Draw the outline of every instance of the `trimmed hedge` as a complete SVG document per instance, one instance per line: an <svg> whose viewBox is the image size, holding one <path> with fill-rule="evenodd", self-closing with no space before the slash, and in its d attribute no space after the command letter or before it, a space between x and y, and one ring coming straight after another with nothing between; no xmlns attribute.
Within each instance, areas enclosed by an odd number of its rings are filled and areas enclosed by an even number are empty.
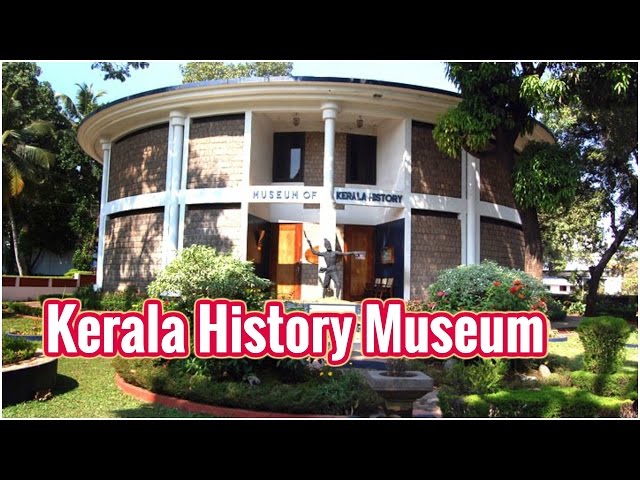
<svg viewBox="0 0 640 480"><path fill-rule="evenodd" d="M625 343L631 333L632 329L622 318L604 316L584 318L576 328L585 351L584 360L585 370L600 374L614 373L622 366L625 356Z"/></svg>
<svg viewBox="0 0 640 480"><path fill-rule="evenodd" d="M482 395L457 396L441 390L439 397L443 417L478 418L495 417L518 418L582 418L605 417L619 417L622 405L632 404L630 400L625 400L609 397L601 397L574 387L544 387L539 390L503 390L492 394Z"/></svg>
<svg viewBox="0 0 640 480"><path fill-rule="evenodd" d="M624 373L606 374L597 374L585 371L573 371L570 376L572 385L580 389L599 395L607 397L620 397L633 399L637 398L638 381L637 373L631 374Z"/></svg>
<svg viewBox="0 0 640 480"><path fill-rule="evenodd" d="M37 299L41 306L42 305L46 299L57 299L70 298L74 298L73 293L66 295L66 296L62 294L47 294L39 295Z"/></svg>
<svg viewBox="0 0 640 480"><path fill-rule="evenodd" d="M3 309L6 308L8 314L14 313L14 314L31 316L40 317L42 316L42 308L38 307L33 307L21 302L7 301L9 302L3 302Z"/></svg>
<svg viewBox="0 0 640 480"><path fill-rule="evenodd" d="M32 358L36 355L37 344L22 338L3 335L2 340L2 365L8 365Z"/></svg>
<svg viewBox="0 0 640 480"><path fill-rule="evenodd" d="M190 375L172 368L171 361L167 363L151 359L124 359L116 356L112 362L117 372L126 382L154 392L202 403L228 407L277 412L367 416L378 411L384 401L371 389L357 372L336 370L330 377L326 375L305 382L289 384L278 381L272 375L260 374L261 384L257 386L251 386L247 382L231 381L214 381L203 375Z"/></svg>

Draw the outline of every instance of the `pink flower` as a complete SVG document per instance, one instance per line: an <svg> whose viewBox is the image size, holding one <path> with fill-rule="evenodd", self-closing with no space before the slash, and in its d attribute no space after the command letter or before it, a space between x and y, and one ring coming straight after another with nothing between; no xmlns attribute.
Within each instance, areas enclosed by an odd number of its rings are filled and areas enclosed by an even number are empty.
<svg viewBox="0 0 640 480"><path fill-rule="evenodd" d="M440 298L445 296L447 294L443 291L441 290L437 292L437 296L440 297Z"/></svg>

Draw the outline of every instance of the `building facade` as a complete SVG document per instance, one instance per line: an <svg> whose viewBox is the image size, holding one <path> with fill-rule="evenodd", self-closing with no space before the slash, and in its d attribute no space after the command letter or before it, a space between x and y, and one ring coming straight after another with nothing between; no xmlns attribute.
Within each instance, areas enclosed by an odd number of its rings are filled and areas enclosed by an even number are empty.
<svg viewBox="0 0 640 480"><path fill-rule="evenodd" d="M305 235L320 248L326 236L339 250L363 252L358 258L348 257L339 265L346 299L357 300L363 296L365 285L377 278L393 278L393 295L404 299L421 298L440 270L489 258L510 267L524 268L524 242L520 218L513 199L511 177L489 152L478 159L463 150L457 158L448 158L437 149L432 133L437 117L460 101L456 94L422 87L374 81L301 77L204 82L147 92L114 102L88 117L79 128L78 139L84 150L104 166L96 285L108 291L132 284L143 289L181 249L194 244L208 245L255 263L257 273L276 282L278 298L317 298L321 296L317 259L308 250ZM530 139L553 141L551 134L539 125L530 137L518 140L517 151Z"/></svg>

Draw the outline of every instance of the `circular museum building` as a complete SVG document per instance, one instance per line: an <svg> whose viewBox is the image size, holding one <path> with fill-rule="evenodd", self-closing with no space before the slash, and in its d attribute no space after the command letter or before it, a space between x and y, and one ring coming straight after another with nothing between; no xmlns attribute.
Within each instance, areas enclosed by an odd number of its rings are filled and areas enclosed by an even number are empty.
<svg viewBox="0 0 640 480"><path fill-rule="evenodd" d="M324 251L323 239L328 238L337 251L359 253L337 262L346 300L362 299L366 285L379 278L389 282L392 296L406 299L422 297L440 270L489 259L510 267L524 268L524 242L520 217L513 201L510 173L499 166L490 153L479 159L463 151L454 159L439 152L432 135L437 117L459 102L458 94L422 87L385 82L329 78L283 78L226 80L183 85L142 93L112 103L85 119L77 135L84 150L103 165L96 286L111 291L132 284L143 289L183 248L200 243L254 262L258 274L275 282L279 299L318 298L323 295L319 270L325 263L310 252L305 234L317 250ZM538 125L530 137L518 140L517 151L529 140L554 141L546 130Z"/></svg>

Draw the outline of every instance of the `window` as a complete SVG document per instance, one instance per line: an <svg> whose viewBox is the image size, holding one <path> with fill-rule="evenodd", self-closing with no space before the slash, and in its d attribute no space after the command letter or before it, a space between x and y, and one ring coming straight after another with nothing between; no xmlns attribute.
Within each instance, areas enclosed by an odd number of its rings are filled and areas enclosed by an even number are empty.
<svg viewBox="0 0 640 480"><path fill-rule="evenodd" d="M346 183L352 183L374 185L376 184L376 173L377 137L372 136L348 134L347 140Z"/></svg>
<svg viewBox="0 0 640 480"><path fill-rule="evenodd" d="M273 173L273 182L303 182L304 158L304 133L274 133Z"/></svg>
<svg viewBox="0 0 640 480"><path fill-rule="evenodd" d="M559 291L564 292L568 291L567 290L567 286L566 285L563 285L559 286Z"/></svg>

